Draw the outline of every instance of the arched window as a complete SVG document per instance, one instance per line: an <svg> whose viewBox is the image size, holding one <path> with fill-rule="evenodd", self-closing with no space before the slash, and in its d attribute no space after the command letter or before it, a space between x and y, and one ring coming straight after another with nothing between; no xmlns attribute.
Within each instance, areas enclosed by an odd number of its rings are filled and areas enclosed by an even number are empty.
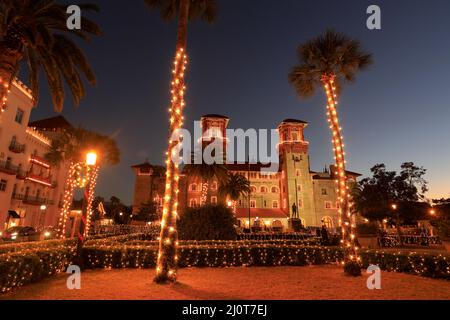
<svg viewBox="0 0 450 320"><path fill-rule="evenodd" d="M194 208L197 207L197 200L195 199L191 199L190 202L190 207Z"/></svg>
<svg viewBox="0 0 450 320"><path fill-rule="evenodd" d="M333 227L333 221L331 217L327 216L322 219L322 221L323 225L328 229L334 228Z"/></svg>
<svg viewBox="0 0 450 320"><path fill-rule="evenodd" d="M211 190L216 191L218 189L218 185L217 182L213 182L211 185Z"/></svg>
<svg viewBox="0 0 450 320"><path fill-rule="evenodd" d="M278 209L279 208L279 204L277 200L274 200L272 204L272 206L274 209Z"/></svg>
<svg viewBox="0 0 450 320"><path fill-rule="evenodd" d="M263 186L261 186L260 191L262 193L267 193L267 187Z"/></svg>
<svg viewBox="0 0 450 320"><path fill-rule="evenodd" d="M279 188L277 187L272 187L271 192L274 193L279 193Z"/></svg>
<svg viewBox="0 0 450 320"><path fill-rule="evenodd" d="M190 185L190 191L196 192L197 190L197 184L194 183Z"/></svg>
<svg viewBox="0 0 450 320"><path fill-rule="evenodd" d="M251 186L251 193L256 193L257 192L257 188L255 186Z"/></svg>

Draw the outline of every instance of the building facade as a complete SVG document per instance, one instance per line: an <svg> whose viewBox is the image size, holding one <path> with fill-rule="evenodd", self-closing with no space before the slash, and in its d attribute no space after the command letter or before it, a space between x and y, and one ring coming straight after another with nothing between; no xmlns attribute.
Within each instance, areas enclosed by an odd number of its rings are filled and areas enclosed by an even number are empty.
<svg viewBox="0 0 450 320"><path fill-rule="evenodd" d="M61 164L57 167L51 165L44 159L44 155L48 152L51 146L51 137L44 131L29 122L30 115L34 107L32 92L22 83L16 80L11 87L6 108L0 115L0 231L15 226L31 226L38 229L56 225L59 212L59 208L64 192L64 187L67 171L65 164Z"/></svg>
<svg viewBox="0 0 450 320"><path fill-rule="evenodd" d="M282 229L286 231L290 229L289 219L300 218L304 227L316 227L324 225L331 229L338 227L338 211L339 205L336 192L336 178L334 174L333 165L321 172L313 172L310 168L309 143L305 138L304 131L308 124L304 121L293 119L288 119L281 122L277 128L280 138L278 147L279 155L279 172L263 172L264 165L257 163L242 163L226 164L229 171L243 175L250 181L251 191L249 197L240 199L237 203L236 216L241 226L246 227L250 226L265 229ZM164 179L159 178L160 187L156 189L152 175L152 165L148 163L132 166L136 179L133 207L134 211L138 211L142 204L151 201L158 202L161 206L164 193ZM218 139L223 140L225 151L227 144L226 130L229 122L229 118L219 115L207 115L201 118L203 135L202 140L203 147ZM181 214L187 207L196 207L202 203L202 181L198 178L182 175L180 182L179 205ZM226 203L226 199L220 199L218 181L211 181L209 185L211 189L209 193L213 204L222 201ZM346 172L350 183L355 181L360 175L353 172Z"/></svg>

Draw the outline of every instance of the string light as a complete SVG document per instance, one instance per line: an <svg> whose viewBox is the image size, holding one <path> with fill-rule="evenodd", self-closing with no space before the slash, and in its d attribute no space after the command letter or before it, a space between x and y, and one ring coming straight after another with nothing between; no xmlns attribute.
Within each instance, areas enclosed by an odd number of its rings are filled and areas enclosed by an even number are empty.
<svg viewBox="0 0 450 320"><path fill-rule="evenodd" d="M177 242L178 236L176 230L176 226L179 186L179 167L171 160L174 153L177 142L171 140L172 134L177 132L183 125L183 121L184 117L182 116L185 105L184 96L186 89L184 82L187 63L187 57L184 48L177 49L173 65L175 66L172 71L173 77L171 93L172 94L171 103L169 110L170 132L166 162L166 182L160 238L159 253L157 261L156 275L155 282L176 281L177 269Z"/></svg>
<svg viewBox="0 0 450 320"><path fill-rule="evenodd" d="M10 87L8 82L6 81L1 77L0 78L0 84L1 88L0 93L1 93L0 98L0 111L3 112L5 111L6 106L8 98L8 96L10 92Z"/></svg>
<svg viewBox="0 0 450 320"><path fill-rule="evenodd" d="M360 262L361 260L357 253L358 249L356 242L355 228L352 222L354 218L351 210L352 206L350 193L348 192L349 188L347 183L345 154L344 142L338 116L337 107L338 103L335 79L335 75L331 74L322 76L322 81L327 98L328 103L327 108L327 112L328 120L333 137L332 141L334 153L334 157L336 164L336 170L334 173L337 178L336 181L339 206L338 210L340 227L342 232L342 239L341 243L347 251L344 258L347 260Z"/></svg>

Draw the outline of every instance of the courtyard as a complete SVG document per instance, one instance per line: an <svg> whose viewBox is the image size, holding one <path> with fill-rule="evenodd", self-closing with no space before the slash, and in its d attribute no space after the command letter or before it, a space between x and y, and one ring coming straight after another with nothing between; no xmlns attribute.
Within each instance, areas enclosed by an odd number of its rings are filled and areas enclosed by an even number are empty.
<svg viewBox="0 0 450 320"><path fill-rule="evenodd" d="M62 274L44 280L36 284L28 285L0 297L4 300L164 300L328 300L448 300L450 296L450 281L433 279L399 273L381 272L381 290L369 290L366 284L368 276L363 270L363 276L356 278L345 276L342 269L336 266L293 267L211 268L191 268L179 270L179 283L172 285L157 285L152 282L154 269L134 269L90 270L81 274L81 290L68 290L66 284L69 275Z"/></svg>

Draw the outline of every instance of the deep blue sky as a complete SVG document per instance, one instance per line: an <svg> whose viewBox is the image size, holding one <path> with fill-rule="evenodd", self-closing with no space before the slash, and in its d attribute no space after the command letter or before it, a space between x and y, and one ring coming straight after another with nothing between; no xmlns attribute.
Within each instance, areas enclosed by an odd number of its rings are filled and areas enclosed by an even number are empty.
<svg viewBox="0 0 450 320"><path fill-rule="evenodd" d="M450 196L450 36L450 0L409 0L381 1L349 0L342 1L270 0L219 0L220 10L218 21L213 26L194 22L189 31L189 68L186 121L189 126L204 113L219 113L231 117L231 128L275 128L283 118L300 118L310 123L305 135L310 142L312 170L320 170L332 160L330 138L325 115L325 99L321 91L312 99L300 101L287 81L287 74L296 61L297 46L331 27L361 40L365 49L373 53L375 64L359 76L356 83L345 86L340 106L350 169L366 174L375 163L386 163L390 169L396 169L406 160L427 167L431 190L428 197ZM170 70L174 51L176 31L175 26L162 21L157 13L148 11L142 0L124 1L98 0L102 13L92 16L102 27L104 35L84 47L98 78L98 86L91 89L79 108L75 110L69 98L62 114L71 122L116 137L122 152L121 165L102 170L97 193L108 198L113 194L130 204L134 183L130 166L148 159L155 164L162 163L167 141L167 112ZM382 8L382 31L369 31L366 27L366 8L375 2ZM44 85L40 104L31 119L55 116Z"/></svg>

